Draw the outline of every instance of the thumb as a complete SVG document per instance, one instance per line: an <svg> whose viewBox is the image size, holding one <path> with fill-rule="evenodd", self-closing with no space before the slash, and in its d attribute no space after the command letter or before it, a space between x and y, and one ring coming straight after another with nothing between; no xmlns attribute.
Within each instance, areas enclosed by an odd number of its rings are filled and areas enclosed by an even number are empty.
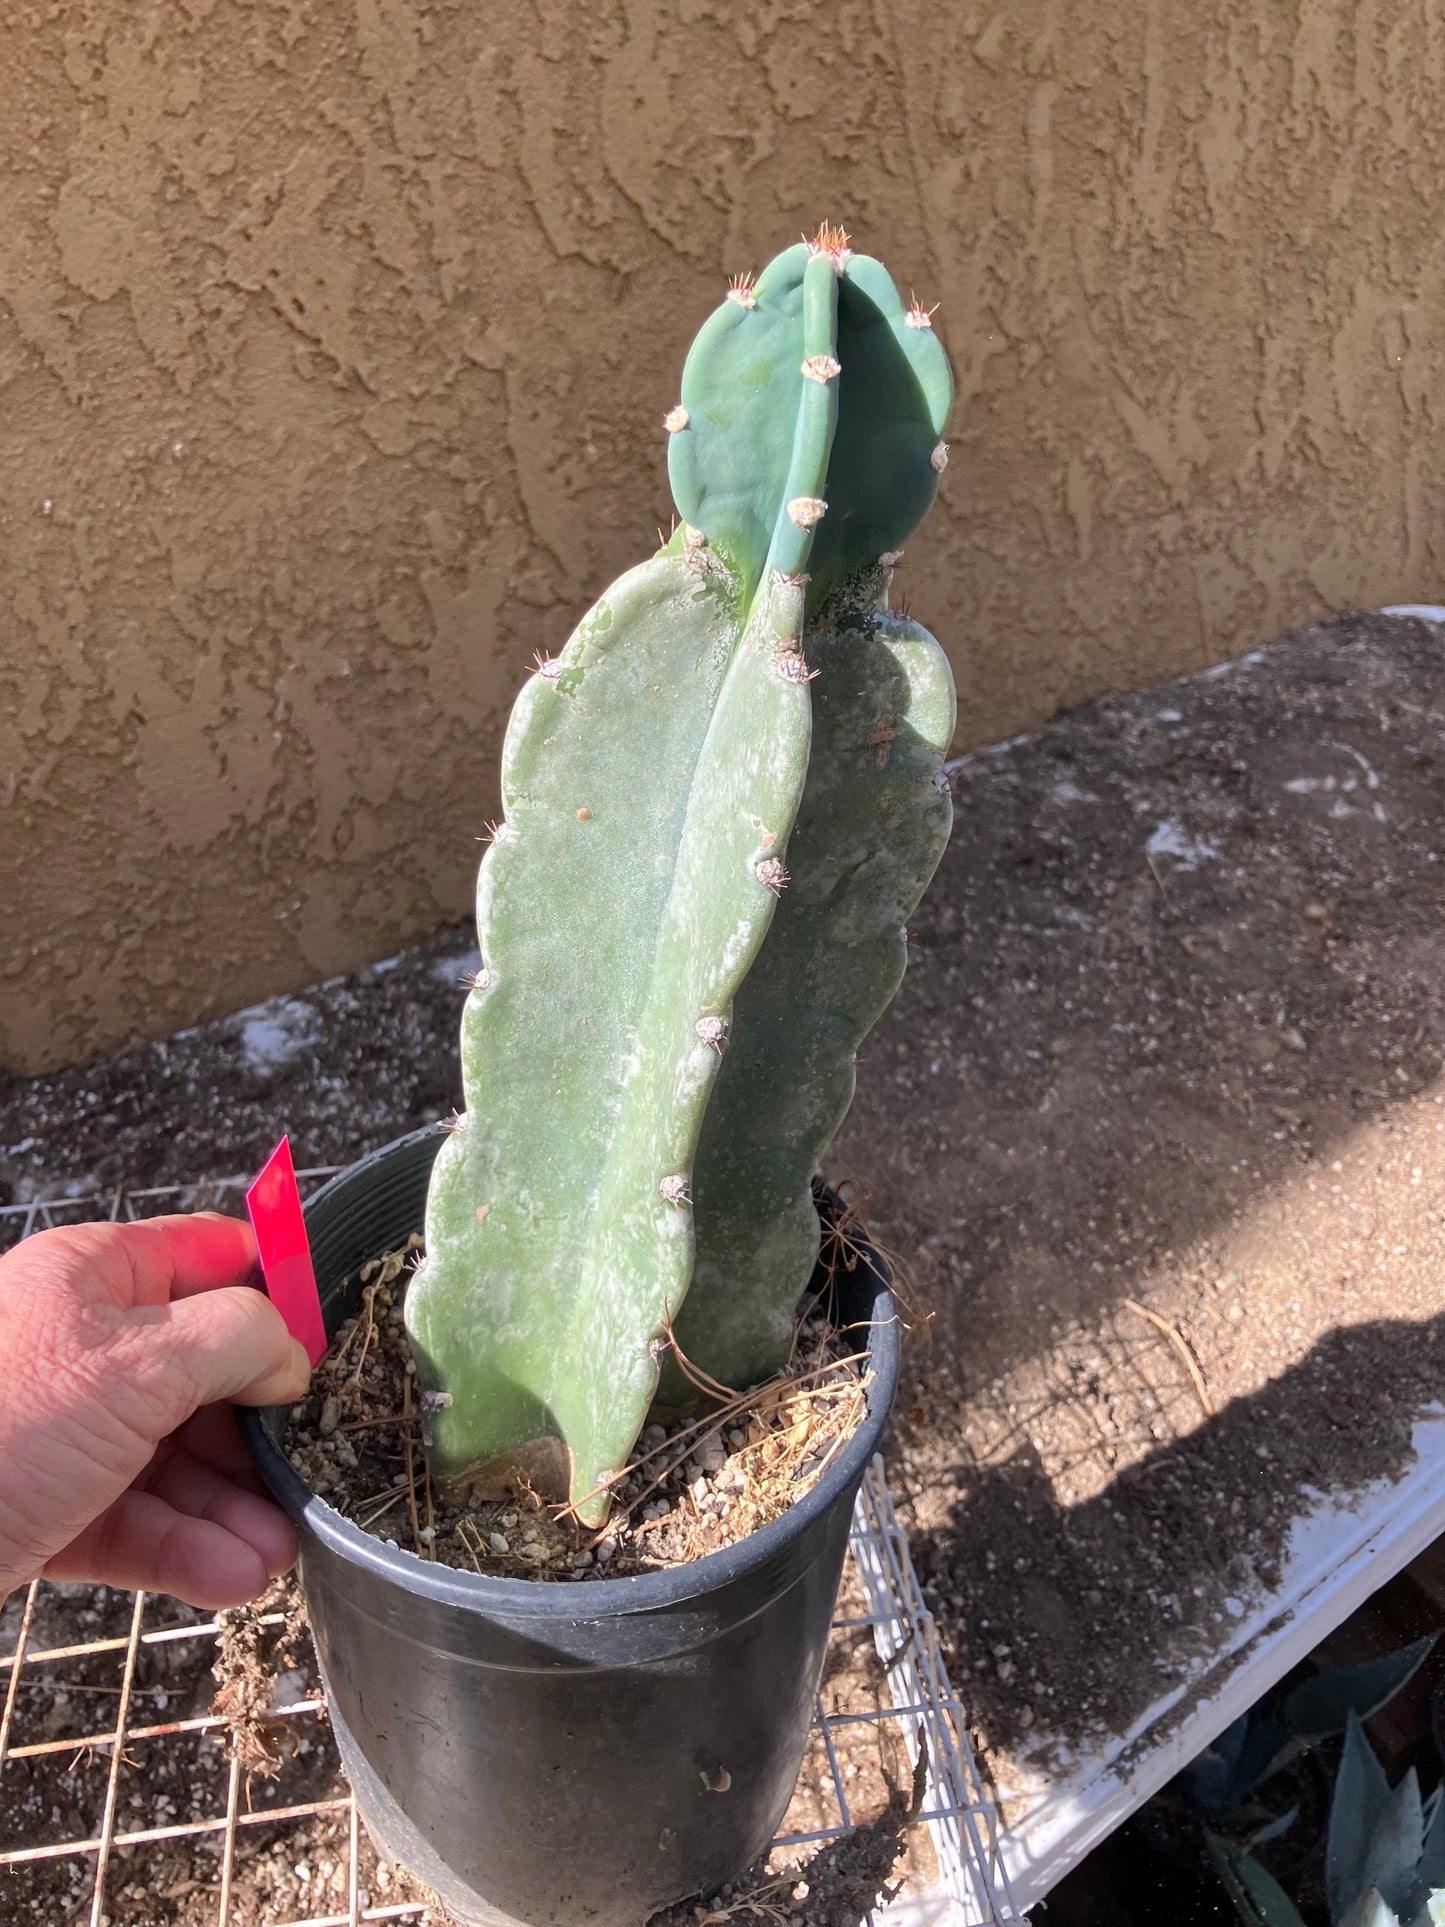
<svg viewBox="0 0 1445 1927"><path fill-rule="evenodd" d="M263 1293L245 1286L227 1286L172 1301L169 1310L172 1361L184 1375L194 1407L226 1400L256 1406L290 1403L305 1395L311 1368L303 1345L291 1336L279 1311Z"/></svg>

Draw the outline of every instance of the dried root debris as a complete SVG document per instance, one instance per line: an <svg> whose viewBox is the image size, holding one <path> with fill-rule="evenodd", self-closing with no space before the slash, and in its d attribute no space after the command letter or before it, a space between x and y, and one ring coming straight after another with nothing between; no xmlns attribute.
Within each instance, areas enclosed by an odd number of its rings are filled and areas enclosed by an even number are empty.
<svg viewBox="0 0 1445 1927"><path fill-rule="evenodd" d="M304 1602L292 1576L276 1578L264 1593L248 1605L218 1612L217 1655L211 1671L218 1684L212 1711L228 1723L222 1745L227 1758L237 1758L247 1778L275 1778L295 1737L295 1721L275 1718L277 1687L289 1675L303 1675L311 1663Z"/></svg>
<svg viewBox="0 0 1445 1927"><path fill-rule="evenodd" d="M883 1263L900 1321L912 1346L931 1347L933 1312L927 1308L912 1264L904 1253L888 1245L866 1218L874 1195L871 1188L845 1177L831 1190L815 1185L815 1202L819 1209L821 1228L819 1264L827 1282L818 1303L831 1314L834 1294L843 1278L873 1263L873 1255Z"/></svg>

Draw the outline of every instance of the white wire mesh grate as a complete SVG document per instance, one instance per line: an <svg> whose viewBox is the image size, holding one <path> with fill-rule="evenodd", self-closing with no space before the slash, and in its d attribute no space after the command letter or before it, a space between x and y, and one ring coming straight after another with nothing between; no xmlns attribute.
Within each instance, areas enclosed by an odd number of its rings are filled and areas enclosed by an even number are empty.
<svg viewBox="0 0 1445 1927"><path fill-rule="evenodd" d="M168 1710L167 1689L150 1681L152 1656L189 1648L192 1685L208 1677L221 1622L142 1595L107 1595L116 1630L93 1639L35 1646L35 1629L63 1603L58 1589L37 1580L26 1593L10 1653L0 1656L0 1918L21 1918L5 1901L5 1883L45 1863L71 1880L54 1916L106 1927L138 1919L247 1927L260 1918L276 1927L358 1927L361 1922L426 1919L425 1902L385 1897L386 1871L376 1862L344 1783L319 1691L303 1691L268 1711L267 1721L288 1729L309 1761L302 1790L317 1797L253 1800L238 1755L227 1762L218 1748L183 1774L192 1812L151 1810L161 1824L135 1825L148 1797L129 1784L154 1785L149 1749L199 1744L220 1736L228 1722L210 1709L182 1719L147 1719L145 1710ZM997 1813L984 1788L886 1484L881 1458L866 1474L850 1531L851 1595L863 1606L834 1620L834 1645L871 1633L883 1682L878 1692L824 1689L815 1707L812 1798L802 1800L803 1821L774 1842L784 1861L840 1838L856 1824L849 1793L860 1734L911 1765L924 1745L928 1764L923 1810L938 1875L876 1916L963 1927L1006 1927L1021 1921L999 1853ZM0 1250L35 1231L92 1219L132 1220L169 1211L232 1205L246 1178L38 1199L0 1209ZM258 1915L254 1888L244 1909L237 1904L237 1867L254 1862L251 1840L264 1837L300 1854L294 1882L327 1898L323 1910L287 1907L295 1886ZM33 1825L60 1838L4 1839L26 1821L26 1802L10 1797L18 1774L46 1768L76 1788L68 1807L53 1801ZM190 1853L189 1871L158 1894L175 1896L172 1912L135 1914L126 1901L156 1890L133 1879L137 1855ZM34 1737L76 1698L115 1697L115 1720L77 1733ZM80 1677L108 1661L119 1673L104 1684ZM298 1172L304 1187L333 1174L329 1167ZM308 1852L329 1870L322 1882L305 1865ZM44 1721L33 1717L35 1705L52 1709ZM158 1608L167 1624L147 1623Z"/></svg>

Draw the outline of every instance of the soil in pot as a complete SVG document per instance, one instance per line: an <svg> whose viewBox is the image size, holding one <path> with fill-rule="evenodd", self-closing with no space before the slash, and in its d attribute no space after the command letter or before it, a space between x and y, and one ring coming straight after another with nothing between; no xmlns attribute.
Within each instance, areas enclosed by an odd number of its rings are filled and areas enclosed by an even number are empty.
<svg viewBox="0 0 1445 1927"><path fill-rule="evenodd" d="M738 1543L785 1512L816 1485L866 1416L866 1336L831 1322L827 1288L801 1305L790 1363L778 1376L739 1395L696 1376L701 1412L644 1428L617 1485L609 1523L600 1531L579 1525L565 1506L546 1503L530 1487L450 1495L432 1484L425 1451L424 1422L403 1315L404 1294L422 1250L416 1236L362 1269L361 1311L340 1325L303 1401L293 1407L284 1446L294 1470L329 1504L372 1536L442 1564L499 1577L571 1580L618 1577L680 1565ZM847 1210L822 1201L828 1214L823 1256L824 1272L849 1265L857 1255Z"/></svg>

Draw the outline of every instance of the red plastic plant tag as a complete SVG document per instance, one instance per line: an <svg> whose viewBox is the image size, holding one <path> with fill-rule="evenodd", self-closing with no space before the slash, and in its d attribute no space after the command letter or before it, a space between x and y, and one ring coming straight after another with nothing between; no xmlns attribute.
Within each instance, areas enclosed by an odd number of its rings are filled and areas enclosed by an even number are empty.
<svg viewBox="0 0 1445 1927"><path fill-rule="evenodd" d="M288 1137L284 1134L246 1194L247 1211L255 1234L267 1293L280 1311L291 1334L303 1344L313 1368L325 1353L327 1339Z"/></svg>

